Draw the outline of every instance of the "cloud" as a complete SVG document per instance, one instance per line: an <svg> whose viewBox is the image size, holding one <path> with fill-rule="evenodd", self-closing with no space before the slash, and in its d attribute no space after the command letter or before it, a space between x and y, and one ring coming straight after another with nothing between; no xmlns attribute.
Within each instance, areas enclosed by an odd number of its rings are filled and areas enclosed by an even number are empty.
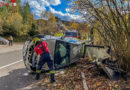
<svg viewBox="0 0 130 90"><path fill-rule="evenodd" d="M55 6L61 4L61 1L59 0L47 0L50 4Z"/></svg>
<svg viewBox="0 0 130 90"><path fill-rule="evenodd" d="M70 11L70 10L68 7L66 10L67 13L62 13L61 11L57 11L51 7L51 5L56 6L62 3L61 2L60 0L21 0L21 3L23 7L27 2L29 4L31 11L32 14L35 14L35 18L37 19L40 18L41 13L46 10L46 7L49 7L50 11L51 12L56 16L62 19L63 20L67 21L74 20L78 22L81 22L85 20L80 16L78 15L73 15L69 13Z"/></svg>
<svg viewBox="0 0 130 90"><path fill-rule="evenodd" d="M56 15L54 16L56 16L62 19L62 20L69 21L73 20L77 22L83 22L85 19L78 15L73 15L69 13L62 13L61 11L57 11L50 7L50 12L54 14Z"/></svg>
<svg viewBox="0 0 130 90"><path fill-rule="evenodd" d="M31 11L31 13L35 14L36 18L40 17L38 18L40 18L41 13L47 9L44 7L49 7L50 6L50 2L49 4L48 0L21 0L21 5L24 6L27 2L29 4ZM56 0L54 0L54 1L55 1Z"/></svg>
<svg viewBox="0 0 130 90"><path fill-rule="evenodd" d="M70 12L70 9L68 8L66 8L66 12Z"/></svg>

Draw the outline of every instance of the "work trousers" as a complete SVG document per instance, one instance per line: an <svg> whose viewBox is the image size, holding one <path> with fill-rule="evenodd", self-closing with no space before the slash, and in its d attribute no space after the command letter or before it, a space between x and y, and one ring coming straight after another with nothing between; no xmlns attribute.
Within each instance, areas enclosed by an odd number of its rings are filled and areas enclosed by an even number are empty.
<svg viewBox="0 0 130 90"><path fill-rule="evenodd" d="M49 52L44 52L46 53L41 54L39 64L38 62L38 67L36 71L36 73L41 73L41 70L44 64L47 63L48 67L49 67L50 75L51 80L54 80L54 75L55 71L54 73L53 61L52 60Z"/></svg>

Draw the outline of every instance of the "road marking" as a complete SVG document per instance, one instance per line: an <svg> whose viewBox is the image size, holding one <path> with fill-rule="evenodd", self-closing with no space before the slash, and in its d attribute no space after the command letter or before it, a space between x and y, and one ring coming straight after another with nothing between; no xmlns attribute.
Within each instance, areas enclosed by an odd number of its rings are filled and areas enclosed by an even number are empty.
<svg viewBox="0 0 130 90"><path fill-rule="evenodd" d="M1 67L0 68L1 69L5 68L18 63L24 60L20 60L15 62L14 62L7 65L5 65Z"/></svg>

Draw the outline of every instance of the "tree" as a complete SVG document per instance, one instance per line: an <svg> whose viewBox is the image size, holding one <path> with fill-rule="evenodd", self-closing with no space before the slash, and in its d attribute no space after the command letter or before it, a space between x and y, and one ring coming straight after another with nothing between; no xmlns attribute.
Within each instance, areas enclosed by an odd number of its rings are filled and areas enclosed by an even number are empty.
<svg viewBox="0 0 130 90"><path fill-rule="evenodd" d="M56 18L55 17L52 13L45 11L43 13L42 11L41 17L40 21L39 19L37 25L40 32L40 33L45 34L50 34L55 33L57 31ZM48 19L46 20L41 20L43 19ZM51 32L52 32L53 33L51 33Z"/></svg>
<svg viewBox="0 0 130 90"><path fill-rule="evenodd" d="M91 24L91 25L98 33L100 37L101 35L102 40L102 44L109 46L111 46L112 50L113 53L115 58L121 62L126 63L128 64L123 65L127 68L128 71L128 67L130 71L130 60L129 62L130 57L129 55L130 49L130 28L129 30L130 23L128 19L130 18L129 11L130 6L128 0L76 0L76 2L74 2L73 9L75 9L75 11L80 11L81 15L86 19L87 23Z"/></svg>
<svg viewBox="0 0 130 90"><path fill-rule="evenodd" d="M2 33L2 27L3 23L1 15L0 16L0 36Z"/></svg>
<svg viewBox="0 0 130 90"><path fill-rule="evenodd" d="M32 24L31 30L29 30L28 34L30 35L28 36L33 36L39 34L37 30L36 31L36 27L35 24Z"/></svg>
<svg viewBox="0 0 130 90"><path fill-rule="evenodd" d="M32 24L35 24L36 27L36 20L35 20L33 15L32 15L30 11L30 7L28 3L26 3L26 4L22 9L21 14L23 18L22 30L21 30L23 34L24 35L28 35L28 33L32 28Z"/></svg>
<svg viewBox="0 0 130 90"><path fill-rule="evenodd" d="M73 21L70 23L72 23L70 27L71 30L78 30L79 24Z"/></svg>
<svg viewBox="0 0 130 90"><path fill-rule="evenodd" d="M30 11L30 7L28 3L26 3L26 4L23 8L22 14L24 23L30 24L31 22L32 24L32 19L31 21L32 15Z"/></svg>

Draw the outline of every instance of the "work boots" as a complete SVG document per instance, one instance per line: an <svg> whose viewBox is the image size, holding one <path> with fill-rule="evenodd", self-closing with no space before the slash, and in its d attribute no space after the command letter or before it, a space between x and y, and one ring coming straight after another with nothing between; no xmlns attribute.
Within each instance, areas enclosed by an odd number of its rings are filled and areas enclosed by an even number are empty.
<svg viewBox="0 0 130 90"><path fill-rule="evenodd" d="M49 82L54 83L55 82L55 78L54 74L51 74L50 77L51 81Z"/></svg>
<svg viewBox="0 0 130 90"><path fill-rule="evenodd" d="M50 82L53 83L55 82L55 79L54 74L51 74L50 77ZM40 79L40 74L38 73L36 73L35 79L38 80Z"/></svg>
<svg viewBox="0 0 130 90"><path fill-rule="evenodd" d="M40 74L38 73L36 73L35 79L38 80L40 79Z"/></svg>

